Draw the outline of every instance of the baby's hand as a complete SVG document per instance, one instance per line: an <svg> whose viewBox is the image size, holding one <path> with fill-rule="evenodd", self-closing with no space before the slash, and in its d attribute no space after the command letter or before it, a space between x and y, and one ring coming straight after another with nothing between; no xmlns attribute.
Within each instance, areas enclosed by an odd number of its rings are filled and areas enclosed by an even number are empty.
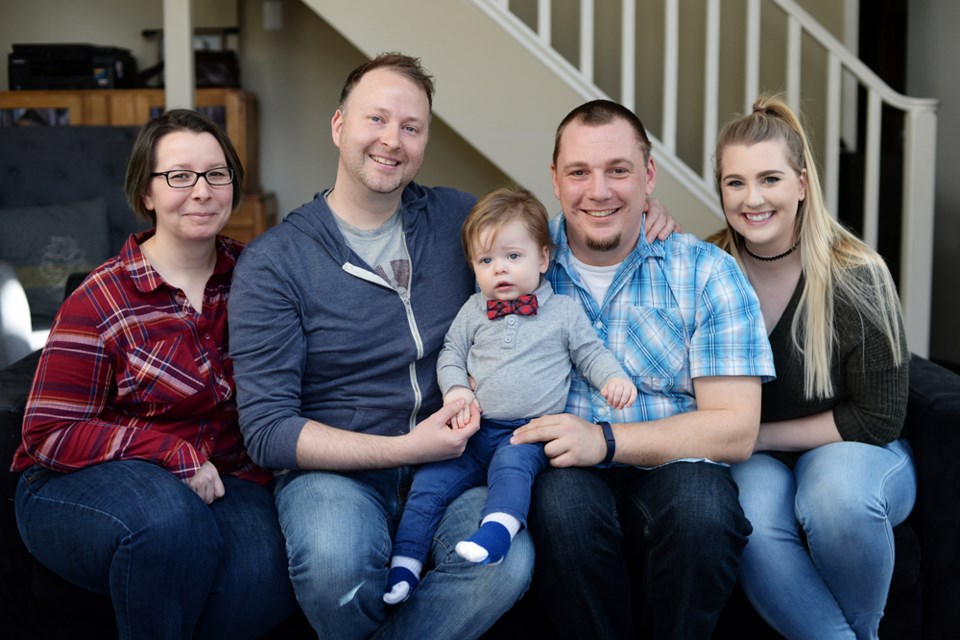
<svg viewBox="0 0 960 640"><path fill-rule="evenodd" d="M629 380L625 378L611 378L606 383L601 390L601 394L611 406L617 409L622 409L625 407L631 406L637 397L637 390L634 384Z"/></svg>
<svg viewBox="0 0 960 640"><path fill-rule="evenodd" d="M444 395L444 405L456 402L461 399L465 400L464 408L456 415L452 418L450 423L453 428L460 429L466 426L470 420L470 404L475 405L479 414L480 407L473 391L467 387L459 386L454 386Z"/></svg>

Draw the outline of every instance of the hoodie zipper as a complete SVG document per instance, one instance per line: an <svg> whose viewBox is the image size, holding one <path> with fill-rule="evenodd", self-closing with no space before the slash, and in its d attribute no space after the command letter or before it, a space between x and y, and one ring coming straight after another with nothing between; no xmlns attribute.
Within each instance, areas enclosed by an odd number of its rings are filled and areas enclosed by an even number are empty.
<svg viewBox="0 0 960 640"><path fill-rule="evenodd" d="M409 373L412 390L414 394L414 405L408 420L408 432L412 431L416 424L416 419L422 404L422 394L417 377L416 364L424 355L423 342L412 307L410 296L410 287L400 294L404 306L409 326L417 349L417 358L409 366ZM401 236L402 244L410 266L410 284L412 288L414 266L406 241L406 234L402 232Z"/></svg>
<svg viewBox="0 0 960 640"><path fill-rule="evenodd" d="M411 386L414 396L414 405L408 420L408 432L416 426L416 419L422 404L422 394L417 377L416 364L424 355L423 342L412 306L409 290L401 292L393 287L379 275L347 261L342 267L345 272L359 278L389 289L397 294L403 304L411 335L416 346L417 358L407 367ZM412 285L413 275L413 265L406 242L406 235L402 233L401 237L404 250L410 266L410 280Z"/></svg>

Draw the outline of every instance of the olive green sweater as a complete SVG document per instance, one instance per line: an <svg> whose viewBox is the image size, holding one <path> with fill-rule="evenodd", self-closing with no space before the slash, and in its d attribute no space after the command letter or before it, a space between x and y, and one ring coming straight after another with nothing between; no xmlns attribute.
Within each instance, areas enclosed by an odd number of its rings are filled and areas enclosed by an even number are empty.
<svg viewBox="0 0 960 640"><path fill-rule="evenodd" d="M806 399L803 393L803 360L793 344L790 333L791 324L797 309L804 280L802 276L787 308L769 336L777 374L776 379L763 385L761 421L769 422L793 419L831 410L841 437L845 440L881 445L899 438L906 411L908 383L908 359L898 365L894 361L888 342L881 331L868 323L848 301L836 296L834 317L836 338L831 369L834 392L833 397ZM900 329L901 350L908 354L901 320Z"/></svg>

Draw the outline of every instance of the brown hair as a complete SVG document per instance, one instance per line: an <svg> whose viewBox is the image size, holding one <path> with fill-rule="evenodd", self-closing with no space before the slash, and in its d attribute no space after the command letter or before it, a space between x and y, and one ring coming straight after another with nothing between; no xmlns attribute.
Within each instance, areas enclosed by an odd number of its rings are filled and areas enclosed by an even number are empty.
<svg viewBox="0 0 960 640"><path fill-rule="evenodd" d="M608 124L618 119L624 120L634 129L638 144L643 154L644 162L648 162L651 149L651 143L644 126L634 112L620 104L607 100L600 100L589 101L577 107L567 114L557 128L553 153L553 164L556 165L560 150L561 138L565 129L570 123L575 121L588 126L599 126Z"/></svg>
<svg viewBox="0 0 960 640"><path fill-rule="evenodd" d="M343 111L344 104L355 86L368 72L381 68L389 69L407 78L420 87L428 97L428 102L431 110L434 91L433 77L423 68L420 59L396 52L388 52L379 54L373 59L357 67L350 72L341 91L339 107Z"/></svg>
<svg viewBox="0 0 960 640"><path fill-rule="evenodd" d="M124 188L127 200L134 213L140 218L156 225L156 213L146 208L144 198L148 193L156 163L156 147L160 139L171 133L182 131L197 133L210 133L216 139L224 153L227 165L234 172L232 209L236 209L242 201L244 177L244 170L239 157L232 143L220 127L208 117L198 112L186 109L174 109L154 118L145 124L139 132L135 141L127 164Z"/></svg>
<svg viewBox="0 0 960 640"><path fill-rule="evenodd" d="M468 262L472 264L474 258L473 249L479 238L481 233L488 230L492 232L491 241L503 226L515 220L520 220L540 248L552 248L549 229L549 219L545 208L532 192L520 186L513 185L496 189L486 194L478 200L469 213L462 227L461 237L464 253Z"/></svg>

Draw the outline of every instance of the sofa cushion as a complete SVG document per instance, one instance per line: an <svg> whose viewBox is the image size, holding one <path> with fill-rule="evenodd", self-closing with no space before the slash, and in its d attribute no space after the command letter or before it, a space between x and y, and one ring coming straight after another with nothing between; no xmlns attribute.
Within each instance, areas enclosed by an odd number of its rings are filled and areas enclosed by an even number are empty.
<svg viewBox="0 0 960 640"><path fill-rule="evenodd" d="M52 126L48 127L0 127L0 207L27 206L75 202L101 197L105 200L109 225L110 255L117 254L131 232L147 228L146 224L136 218L127 203L124 191L124 177L127 160L140 127L84 126Z"/></svg>
<svg viewBox="0 0 960 640"><path fill-rule="evenodd" d="M0 208L0 224L13 232L0 234L0 258L12 264L29 301L32 321L35 328L49 328L62 301L68 276L74 272L88 272L110 257L106 206L102 198L70 203Z"/></svg>

